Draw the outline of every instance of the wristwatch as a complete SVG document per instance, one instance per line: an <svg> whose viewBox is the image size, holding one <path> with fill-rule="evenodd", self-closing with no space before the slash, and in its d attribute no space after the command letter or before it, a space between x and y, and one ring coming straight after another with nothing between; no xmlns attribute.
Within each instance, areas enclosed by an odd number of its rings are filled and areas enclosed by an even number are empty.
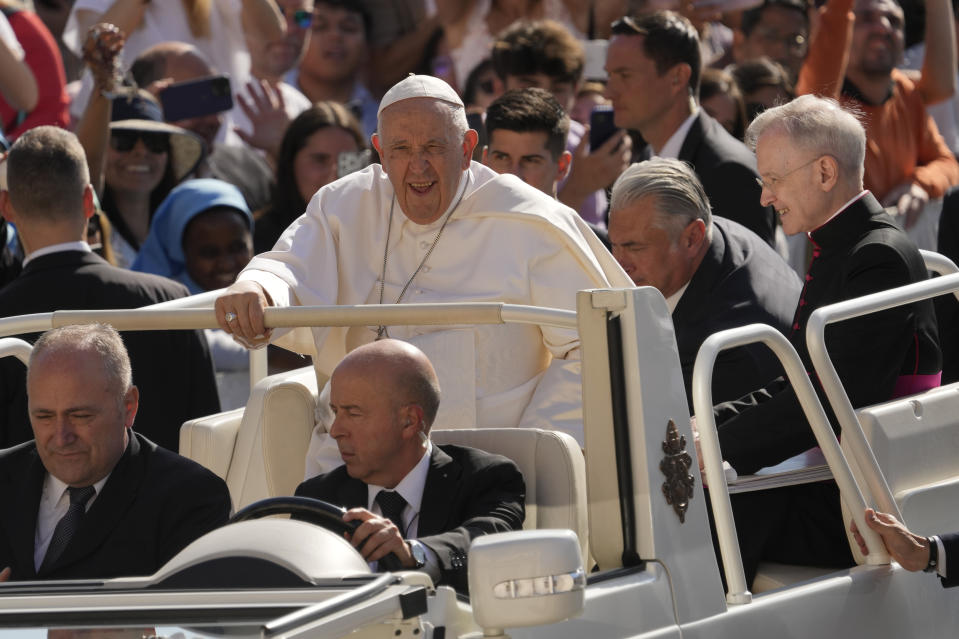
<svg viewBox="0 0 959 639"><path fill-rule="evenodd" d="M926 537L929 548L929 561L927 565L924 569L924 572L932 573L937 571L938 563L938 545L936 537Z"/></svg>
<svg viewBox="0 0 959 639"><path fill-rule="evenodd" d="M425 550L422 544L416 540L407 540L407 544L415 563L414 569L419 570L425 566L427 557L426 556Z"/></svg>

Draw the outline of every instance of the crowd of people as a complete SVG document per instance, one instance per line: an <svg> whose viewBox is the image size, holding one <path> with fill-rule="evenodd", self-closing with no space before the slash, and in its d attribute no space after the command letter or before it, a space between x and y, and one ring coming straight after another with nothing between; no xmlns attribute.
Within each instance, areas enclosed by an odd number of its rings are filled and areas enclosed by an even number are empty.
<svg viewBox="0 0 959 639"><path fill-rule="evenodd" d="M33 5L0 0L0 144L10 148L0 173L0 316L75 308L129 308L219 288L216 331L124 334L133 377L109 381L122 406L110 428L107 459L75 480L56 457L85 438L43 431L43 421L70 407L36 409L47 367L0 360L0 447L18 447L0 465L34 463L29 496L57 502L41 508L32 562L17 558L13 578L75 576L84 570L58 572L57 517L80 517L90 507L79 489L102 488L113 471L178 448L178 426L188 419L244 405L247 349L270 346L273 370L312 364L324 386L301 493L326 498L350 487L356 546L372 561L386 553L462 588L465 549L473 535L521 526L523 485L510 463L428 443L432 423L465 428L511 425L562 430L584 445L578 339L575 331L528 325L458 327L388 326L271 331L263 320L267 306L493 301L574 309L577 290L650 285L661 292L672 316L688 399L694 356L705 338L717 330L758 322L774 325L789 337L811 372L803 330L811 312L822 305L926 278L918 248L959 245L938 232L956 212L949 190L959 184L958 3L936 0L900 5L894 0L758 0L745 9L683 2L669 12L636 0L402 0L34 0ZM833 359L854 405L868 405L956 380L943 364L959 344L950 322L957 309L925 301L844 325L828 336ZM758 348L733 350L720 358L713 391L724 458L741 474L772 465L815 445L797 401L767 353ZM852 564L834 481L736 497L733 501L748 578L762 559L841 566ZM430 527L419 516L430 464L452 465L477 490L500 490L496 514ZM105 330L43 337L34 360L117 358L114 334ZM223 489L210 480L206 497L215 502ZM404 400L381 405L383 388ZM0 542L0 569L14 552ZM401 384L398 369L417 372Z"/></svg>

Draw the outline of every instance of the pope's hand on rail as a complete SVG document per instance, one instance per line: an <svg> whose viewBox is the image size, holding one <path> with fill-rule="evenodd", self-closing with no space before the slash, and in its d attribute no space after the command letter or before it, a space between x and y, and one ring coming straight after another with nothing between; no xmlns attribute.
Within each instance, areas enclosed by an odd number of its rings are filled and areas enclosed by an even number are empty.
<svg viewBox="0 0 959 639"><path fill-rule="evenodd" d="M0 571L0 582L4 582L9 581L12 572L10 567L7 567Z"/></svg>
<svg viewBox="0 0 959 639"><path fill-rule="evenodd" d="M215 302L215 308L217 320L222 329L233 336L236 341L248 348L261 348L267 345L272 330L267 330L264 323L264 309L272 305L272 301L264 289L257 283L250 281L239 281L230 286Z"/></svg>

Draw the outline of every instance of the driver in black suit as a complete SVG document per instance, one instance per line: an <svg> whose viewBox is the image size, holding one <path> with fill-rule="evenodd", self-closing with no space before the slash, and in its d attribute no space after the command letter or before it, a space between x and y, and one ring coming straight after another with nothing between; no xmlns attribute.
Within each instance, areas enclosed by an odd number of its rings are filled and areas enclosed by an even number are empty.
<svg viewBox="0 0 959 639"><path fill-rule="evenodd" d="M330 401L335 417L330 433L337 443L344 465L326 474L309 479L297 488L296 495L319 499L349 508L343 519L361 522L349 541L372 563L393 552L404 568L425 570L436 584L449 584L464 593L467 589L467 552L472 539L483 534L521 529L524 518L525 483L519 470L511 460L474 449L451 445L436 446L430 442L429 432L439 404L440 390L436 375L427 357L417 348L403 341L385 339L354 349L337 367L332 376Z"/></svg>

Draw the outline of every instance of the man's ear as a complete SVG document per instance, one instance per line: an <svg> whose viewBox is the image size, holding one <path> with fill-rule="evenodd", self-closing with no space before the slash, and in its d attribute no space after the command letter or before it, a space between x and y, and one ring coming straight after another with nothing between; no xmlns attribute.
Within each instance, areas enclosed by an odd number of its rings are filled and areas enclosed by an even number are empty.
<svg viewBox="0 0 959 639"><path fill-rule="evenodd" d="M689 81L692 73L690 65L686 63L679 63L667 72L671 85L675 91L677 88L683 91L689 91Z"/></svg>
<svg viewBox="0 0 959 639"><path fill-rule="evenodd" d="M478 132L472 129L468 129L465 134L463 140L463 158L462 169L468 169L473 156L473 152L478 142Z"/></svg>
<svg viewBox="0 0 959 639"><path fill-rule="evenodd" d="M137 386L131 386L127 392L123 400L124 416L124 424L126 428L132 428L138 410L139 392Z"/></svg>
<svg viewBox="0 0 959 639"><path fill-rule="evenodd" d="M572 153L565 149L560 156L557 163L557 169L556 182L561 182L568 174L571 167L572 157Z"/></svg>
<svg viewBox="0 0 959 639"><path fill-rule="evenodd" d="M87 184L84 189L83 198L83 203L84 217L88 220L92 218L96 212L96 207L94 195L93 185Z"/></svg>
<svg viewBox="0 0 959 639"><path fill-rule="evenodd" d="M688 224L681 233L679 246L685 251L695 253L705 237L706 231L705 222L701 219L696 219Z"/></svg>
<svg viewBox="0 0 959 639"><path fill-rule="evenodd" d="M379 155L380 155L381 160L383 156L380 144L380 141L377 133L373 133L371 136L371 143L374 148Z"/></svg>
<svg viewBox="0 0 959 639"><path fill-rule="evenodd" d="M823 192L829 192L835 187L839 180L840 176L838 164L835 158L830 155L824 155L817 160L815 167L817 172L817 177L820 187Z"/></svg>
<svg viewBox="0 0 959 639"><path fill-rule="evenodd" d="M410 439L418 437L420 433L424 431L424 426L423 422L424 412L421 406L417 404L411 403L402 407L400 416L402 437L405 439Z"/></svg>
<svg viewBox="0 0 959 639"><path fill-rule="evenodd" d="M16 224L16 214L10 202L9 191L5 189L0 190L0 217L2 217L10 223Z"/></svg>
<svg viewBox="0 0 959 639"><path fill-rule="evenodd" d="M484 145L482 152L482 156L481 160L484 165L487 165L487 161L488 151L489 148L488 145Z"/></svg>

